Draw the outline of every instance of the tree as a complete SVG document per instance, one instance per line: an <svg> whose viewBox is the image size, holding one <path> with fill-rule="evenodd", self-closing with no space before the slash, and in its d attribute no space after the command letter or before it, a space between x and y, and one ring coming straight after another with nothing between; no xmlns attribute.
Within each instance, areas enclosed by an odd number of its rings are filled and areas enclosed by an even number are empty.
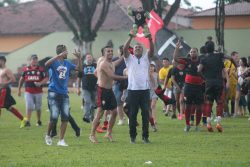
<svg viewBox="0 0 250 167"><path fill-rule="evenodd" d="M0 0L0 7L7 6L19 3L20 0Z"/></svg>
<svg viewBox="0 0 250 167"><path fill-rule="evenodd" d="M215 29L217 41L217 43L221 50L222 51L224 52L224 47L225 49L224 42L224 30L225 14L225 0L216 0L215 17Z"/></svg>
<svg viewBox="0 0 250 167"><path fill-rule="evenodd" d="M168 1L166 0L150 0L144 1L146 0L140 0L144 9L147 11L151 11L153 8L159 16L162 17L163 13L164 10L165 12L165 8L168 4ZM175 14L179 8L181 3L181 0L175 0L173 4L171 6L169 10L163 19L163 21L166 28L167 26L171 20L171 19ZM183 1L187 6L191 6L191 3L187 0L183 0Z"/></svg>
<svg viewBox="0 0 250 167"><path fill-rule="evenodd" d="M231 4L241 2L250 2L250 0L216 0L215 3L216 3L215 14L215 28L217 43L221 50L222 51L224 52L225 51L224 36L224 32L225 14L225 4Z"/></svg>
<svg viewBox="0 0 250 167"><path fill-rule="evenodd" d="M111 0L59 0L61 1L55 0L47 0L54 8L58 13L67 25L74 35L74 41L79 47L83 54L92 52L92 43L95 39L98 31L104 22L108 12ZM95 14L97 10L101 12L100 13L98 17L96 22L92 22ZM63 4L59 3L63 1Z"/></svg>

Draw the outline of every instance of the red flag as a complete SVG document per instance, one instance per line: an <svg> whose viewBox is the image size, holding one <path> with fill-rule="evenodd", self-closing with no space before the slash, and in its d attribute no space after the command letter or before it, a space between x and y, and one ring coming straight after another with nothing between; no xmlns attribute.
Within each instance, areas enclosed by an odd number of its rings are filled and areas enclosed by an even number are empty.
<svg viewBox="0 0 250 167"><path fill-rule="evenodd" d="M151 32L153 42L155 42L155 36L157 31L162 28L164 24L161 18L152 10L150 13L150 19L147 19L146 21L149 28L150 34ZM148 39L144 37L143 30L143 28L141 27L139 27L138 32L136 35L135 40L136 40L144 45L145 45L146 48L149 48L149 44Z"/></svg>

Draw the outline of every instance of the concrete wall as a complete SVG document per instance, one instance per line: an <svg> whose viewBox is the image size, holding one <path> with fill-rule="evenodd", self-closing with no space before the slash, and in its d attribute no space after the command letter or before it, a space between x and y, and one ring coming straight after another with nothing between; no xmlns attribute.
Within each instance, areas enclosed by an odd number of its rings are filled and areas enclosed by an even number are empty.
<svg viewBox="0 0 250 167"><path fill-rule="evenodd" d="M250 16L227 16L225 19L225 29L250 29ZM212 17L194 17L192 20L192 26L190 26L194 29L214 29L215 25L215 18L214 16Z"/></svg>

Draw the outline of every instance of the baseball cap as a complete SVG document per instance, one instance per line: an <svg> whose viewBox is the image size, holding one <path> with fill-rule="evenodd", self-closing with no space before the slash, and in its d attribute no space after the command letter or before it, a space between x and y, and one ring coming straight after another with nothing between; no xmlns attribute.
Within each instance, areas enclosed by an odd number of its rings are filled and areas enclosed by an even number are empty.
<svg viewBox="0 0 250 167"><path fill-rule="evenodd" d="M151 60L150 65L152 65L156 66L156 64L153 60L152 62Z"/></svg>

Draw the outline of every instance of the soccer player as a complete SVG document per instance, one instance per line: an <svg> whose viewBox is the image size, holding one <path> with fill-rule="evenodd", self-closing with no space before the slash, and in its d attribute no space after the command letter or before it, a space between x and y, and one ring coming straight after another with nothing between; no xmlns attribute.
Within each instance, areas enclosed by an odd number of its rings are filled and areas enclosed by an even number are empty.
<svg viewBox="0 0 250 167"><path fill-rule="evenodd" d="M199 67L198 72L203 72L203 74L205 78L205 84L206 82L205 89L205 104L204 108L207 118L207 128L209 132L213 132L213 129L211 125L211 110L213 105L213 101L215 100L217 104L216 109L217 123L216 127L219 133L223 131L221 124L221 119L223 112L223 95L224 83L223 75L224 65L223 61L225 57L223 53L214 53L214 44L211 42L207 42L205 46L206 48L207 54L201 61Z"/></svg>
<svg viewBox="0 0 250 167"><path fill-rule="evenodd" d="M96 129L98 126L101 118L105 110L110 110L111 112L110 111L111 116L109 121L108 126L107 132L104 137L108 139L108 140L112 142L113 141L112 134L112 129L114 125L117 113L117 104L112 88L112 86L114 79L118 80L125 79L128 77L115 75L114 70L114 65L112 62L113 54L113 50L111 46L105 46L103 50L104 55L103 56L103 60L99 62L98 61L97 70L98 85L97 92L97 113L93 121L91 132L89 139L92 143L98 143L98 142L95 135Z"/></svg>
<svg viewBox="0 0 250 167"><path fill-rule="evenodd" d="M48 80L44 68L38 65L38 55L34 54L30 56L29 61L29 65L25 66L23 69L22 74L19 80L18 89L18 96L21 96L21 89L23 85L24 82L25 84L25 93L26 109L26 113L27 121L25 126L29 127L30 126L31 112L35 110L36 110L37 114L37 126L42 126L41 117L42 97L43 93L42 89L42 85L46 83Z"/></svg>
<svg viewBox="0 0 250 167"><path fill-rule="evenodd" d="M174 54L174 59L177 63L182 64L185 66L186 76L185 75L184 93L185 113L186 125L184 129L185 132L189 132L190 128L190 119L192 111L192 105L194 105L196 110L196 131L197 129L198 131L201 118L201 107L203 102L203 98L202 85L204 81L201 76L198 72L199 59L198 54L198 49L193 47L190 51L190 58L183 58L179 57L179 52L181 44L180 40L177 42Z"/></svg>
<svg viewBox="0 0 250 167"><path fill-rule="evenodd" d="M16 103L15 99L12 97L11 93L10 84L15 82L16 80L11 70L6 67L6 59L4 56L0 56L0 109L5 108L16 116L21 122L20 128L22 128L25 126L26 120L23 116L17 109L12 106L16 104Z"/></svg>
<svg viewBox="0 0 250 167"><path fill-rule="evenodd" d="M72 70L76 70L81 71L82 63L81 57L79 52L75 51L74 55L77 59L77 65L75 65L66 60L67 58L68 53L67 49L65 45L57 45L56 50L57 56L55 56L48 60L45 64L46 67L49 67L49 79L50 81L48 89L48 102L50 113L50 122L48 126L48 130L46 135L45 137L45 141L47 145L52 145L52 139L50 135L52 129L56 123L58 118L59 114L61 115L61 127L60 131L59 140L57 144L59 146L68 146L68 144L66 144L64 140L64 136L66 131L67 125L69 118L69 111L70 107L69 105L68 86L68 82L71 69Z"/></svg>

